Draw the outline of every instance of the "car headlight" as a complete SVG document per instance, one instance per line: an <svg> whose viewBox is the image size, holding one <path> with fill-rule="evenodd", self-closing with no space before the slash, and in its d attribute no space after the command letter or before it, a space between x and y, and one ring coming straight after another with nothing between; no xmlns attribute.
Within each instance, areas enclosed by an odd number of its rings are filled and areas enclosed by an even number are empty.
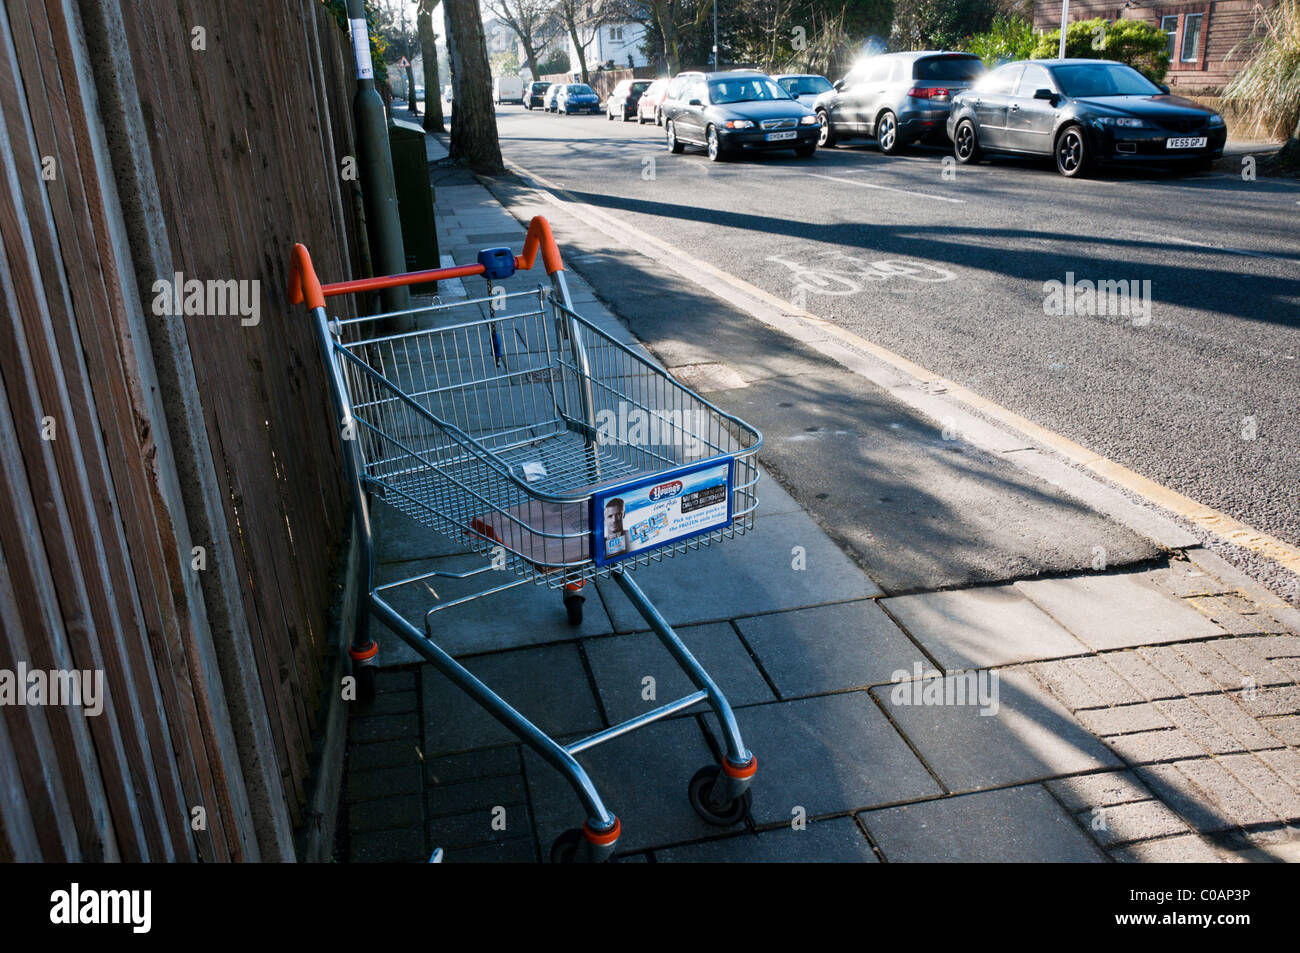
<svg viewBox="0 0 1300 953"><path fill-rule="evenodd" d="M1224 127L1225 122L1222 116L1218 114L1211 114L1208 123L1209 127Z"/></svg>
<svg viewBox="0 0 1300 953"><path fill-rule="evenodd" d="M727 120L724 124L727 129L744 129L753 128L754 124L752 121L746 120Z"/></svg>
<svg viewBox="0 0 1300 953"><path fill-rule="evenodd" d="M1130 117L1099 117L1094 120L1094 125L1127 128L1149 128L1149 125L1142 119Z"/></svg>
<svg viewBox="0 0 1300 953"><path fill-rule="evenodd" d="M799 125L817 125L819 121L817 116L814 114L801 117L799 121Z"/></svg>

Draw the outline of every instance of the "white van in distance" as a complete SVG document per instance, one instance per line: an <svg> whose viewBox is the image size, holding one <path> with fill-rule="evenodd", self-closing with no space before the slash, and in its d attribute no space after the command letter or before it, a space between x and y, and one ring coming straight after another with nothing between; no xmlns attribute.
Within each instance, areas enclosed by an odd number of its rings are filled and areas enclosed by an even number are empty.
<svg viewBox="0 0 1300 953"><path fill-rule="evenodd" d="M493 91L494 103L499 104L508 103L523 104L523 90L524 84L519 76L499 76L494 79Z"/></svg>

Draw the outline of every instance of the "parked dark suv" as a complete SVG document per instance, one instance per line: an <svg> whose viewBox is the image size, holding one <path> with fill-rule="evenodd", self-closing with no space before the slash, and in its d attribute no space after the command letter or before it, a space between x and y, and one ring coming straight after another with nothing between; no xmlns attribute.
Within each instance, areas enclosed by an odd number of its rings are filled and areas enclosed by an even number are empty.
<svg viewBox="0 0 1300 953"><path fill-rule="evenodd" d="M611 93L606 104L606 110L607 118L612 122L616 117L626 122L637 117L638 103L643 93L650 87L652 80L646 79L638 80L624 80L617 84Z"/></svg>
<svg viewBox="0 0 1300 953"><path fill-rule="evenodd" d="M754 71L732 71L713 73L686 73L674 78L662 107L668 148L674 153L681 153L687 144L705 147L711 160L718 161L748 150L793 149L800 157L811 157L816 149L819 130L815 113L799 103L767 75Z"/></svg>
<svg viewBox="0 0 1300 953"><path fill-rule="evenodd" d="M922 140L946 142L946 126L952 95L971 86L986 71L981 60L973 54L927 51L881 54L863 60L846 76L813 103L822 129L819 145L831 147L839 140L856 137L875 137L882 153L894 154L910 143Z"/></svg>
<svg viewBox="0 0 1300 953"><path fill-rule="evenodd" d="M546 93L551 84L547 82L539 81L529 83L527 95L525 97L525 107L530 110L535 107L538 108L544 108L545 99Z"/></svg>

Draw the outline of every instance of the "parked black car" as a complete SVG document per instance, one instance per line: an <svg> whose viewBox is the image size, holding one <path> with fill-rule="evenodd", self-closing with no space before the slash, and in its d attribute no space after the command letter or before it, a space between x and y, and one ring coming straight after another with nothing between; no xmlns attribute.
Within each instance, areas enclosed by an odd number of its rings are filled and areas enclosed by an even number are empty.
<svg viewBox="0 0 1300 953"><path fill-rule="evenodd" d="M672 153L681 153L687 144L705 147L711 160L718 161L747 150L792 149L801 157L811 157L816 149L819 130L815 113L795 100L767 75L752 71L679 74L670 85L670 91L662 106L668 147Z"/></svg>
<svg viewBox="0 0 1300 953"><path fill-rule="evenodd" d="M640 97L651 84L652 80L644 79L642 80L624 80L618 83L612 91L606 103L606 111L607 117L611 122L616 118L626 121L637 118L637 113Z"/></svg>
<svg viewBox="0 0 1300 953"><path fill-rule="evenodd" d="M1171 95L1167 87L1157 86L1129 65L1107 60L1070 59L1012 62L992 71L977 86L955 98L948 124L957 160L964 163L976 163L986 151L1054 156L1059 173L1069 177L1085 175L1095 163L1192 163L1205 167L1222 154L1227 135L1226 124L1219 114L1190 100Z"/></svg>
<svg viewBox="0 0 1300 953"><path fill-rule="evenodd" d="M943 143L952 95L969 87L986 72L981 59L973 54L927 51L916 51L876 55L863 60L830 90L819 95L813 105L822 128L819 145L833 147L839 139L874 136L882 153L894 154L908 144L920 140Z"/></svg>
<svg viewBox="0 0 1300 953"><path fill-rule="evenodd" d="M530 82L524 105L526 109L539 108L545 108L545 101L546 93L551 84L547 82Z"/></svg>

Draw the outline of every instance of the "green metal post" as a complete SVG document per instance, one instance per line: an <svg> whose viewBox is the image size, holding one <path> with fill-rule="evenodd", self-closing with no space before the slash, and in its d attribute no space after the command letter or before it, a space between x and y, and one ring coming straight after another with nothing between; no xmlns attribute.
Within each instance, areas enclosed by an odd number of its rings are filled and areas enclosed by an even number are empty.
<svg viewBox="0 0 1300 953"><path fill-rule="evenodd" d="M372 260L377 275L397 274L405 271L405 254L399 216L384 104L375 86L363 0L346 0L356 64L357 91L353 102L358 152L358 172L363 195ZM397 311L409 308L409 290L403 286L382 290L381 300L384 311Z"/></svg>

